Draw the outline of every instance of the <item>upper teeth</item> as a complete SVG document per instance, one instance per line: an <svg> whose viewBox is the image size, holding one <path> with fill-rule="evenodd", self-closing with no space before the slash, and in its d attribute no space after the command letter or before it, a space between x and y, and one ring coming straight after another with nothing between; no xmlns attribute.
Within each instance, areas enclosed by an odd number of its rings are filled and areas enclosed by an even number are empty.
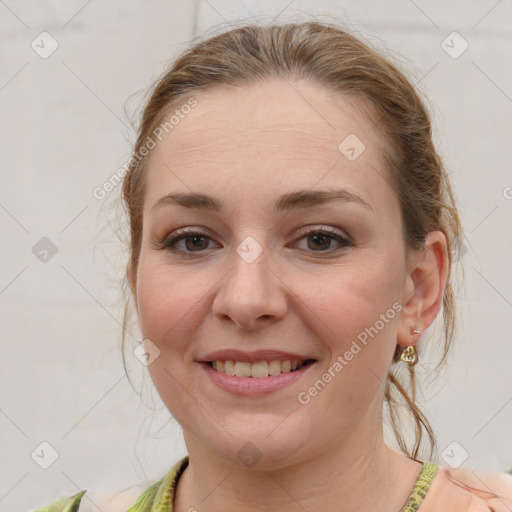
<svg viewBox="0 0 512 512"><path fill-rule="evenodd" d="M274 360L270 361L264 361L253 363L234 361L213 361L212 365L214 369L227 375L233 376L262 378L267 377L270 375L278 375L281 373L286 373L300 368L306 361L291 361L289 360L285 361Z"/></svg>

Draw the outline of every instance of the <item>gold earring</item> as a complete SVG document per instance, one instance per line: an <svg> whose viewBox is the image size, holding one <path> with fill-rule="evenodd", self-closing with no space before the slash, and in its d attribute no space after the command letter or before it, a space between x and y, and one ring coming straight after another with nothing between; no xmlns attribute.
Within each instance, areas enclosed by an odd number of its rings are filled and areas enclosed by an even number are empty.
<svg viewBox="0 0 512 512"><path fill-rule="evenodd" d="M405 348L400 356L400 360L405 362L412 367L418 362L418 356L415 344ZM411 341L413 338L413 334L420 334L421 331L414 329L410 335Z"/></svg>

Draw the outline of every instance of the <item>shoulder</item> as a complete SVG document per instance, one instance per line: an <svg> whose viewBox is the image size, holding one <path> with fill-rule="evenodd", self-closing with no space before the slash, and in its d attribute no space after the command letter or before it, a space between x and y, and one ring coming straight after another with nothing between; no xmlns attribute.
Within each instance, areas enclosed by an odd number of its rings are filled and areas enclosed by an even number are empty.
<svg viewBox="0 0 512 512"><path fill-rule="evenodd" d="M148 482L146 485L134 486L119 492L110 495L104 494L102 501L103 505L101 507L102 512L118 512L121 510L127 510L145 493L154 488L154 483ZM88 512L88 510L84 508L84 512Z"/></svg>
<svg viewBox="0 0 512 512"><path fill-rule="evenodd" d="M155 482L147 482L143 485L131 487L123 492L119 493L107 500L102 508L102 512L118 512L125 509L129 512L146 512L156 506L157 510L163 509L167 510L168 504L172 503L176 485L182 473L188 465L188 454L175 463L168 471L165 475Z"/></svg>
<svg viewBox="0 0 512 512"><path fill-rule="evenodd" d="M159 505L171 501L177 481L188 464L188 455L181 459L159 480L130 487L122 491L114 493L110 492L98 492L90 495L84 500L84 495L89 491L83 490L71 497L63 496L46 506L30 512L97 512L98 508L103 512L119 512L123 510L130 512L147 512L157 499Z"/></svg>
<svg viewBox="0 0 512 512"><path fill-rule="evenodd" d="M505 473L494 473L467 467L455 469L440 466L432 482L431 487L424 500L424 511L448 509L454 512L509 512L512 508L512 475Z"/></svg>
<svg viewBox="0 0 512 512"><path fill-rule="evenodd" d="M116 492L111 492L105 491L89 494L88 490L83 490L72 496L61 495L58 499L43 507L34 510L31 512L62 512L71 510L82 512L97 512L98 507L104 512L118 512L121 510L126 510L145 493L154 488L154 484L148 482L147 485L134 486L124 490Z"/></svg>

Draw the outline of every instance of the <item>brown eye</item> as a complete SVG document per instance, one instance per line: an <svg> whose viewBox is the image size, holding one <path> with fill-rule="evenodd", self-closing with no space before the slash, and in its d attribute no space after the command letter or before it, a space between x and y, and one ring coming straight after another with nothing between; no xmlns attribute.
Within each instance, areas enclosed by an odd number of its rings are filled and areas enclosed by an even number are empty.
<svg viewBox="0 0 512 512"><path fill-rule="evenodd" d="M350 241L335 230L329 228L315 229L308 228L299 231L307 233L300 240L307 239L306 247L304 250L316 252L332 252L331 250L341 249L352 244ZM333 242L339 246L333 249Z"/></svg>
<svg viewBox="0 0 512 512"><path fill-rule="evenodd" d="M208 248L211 238L201 233L197 232L195 233L185 234L169 238L162 244L162 248L173 251L186 252L200 252ZM183 245L184 249L176 247L181 241L185 241Z"/></svg>
<svg viewBox="0 0 512 512"><path fill-rule="evenodd" d="M211 248L210 242L215 243L213 239L204 231L198 228L190 228L181 228L176 230L162 239L156 241L154 247L159 250L163 250L185 256L198 255L202 255L206 250Z"/></svg>
<svg viewBox="0 0 512 512"><path fill-rule="evenodd" d="M307 246L313 250L320 249L329 249L331 245L333 238L332 236L321 233L317 233L309 236L307 238L313 242Z"/></svg>
<svg viewBox="0 0 512 512"><path fill-rule="evenodd" d="M185 240L185 246L187 250L194 251L204 249L206 249L209 243L204 241L208 238L201 235L190 235L186 236L180 238Z"/></svg>

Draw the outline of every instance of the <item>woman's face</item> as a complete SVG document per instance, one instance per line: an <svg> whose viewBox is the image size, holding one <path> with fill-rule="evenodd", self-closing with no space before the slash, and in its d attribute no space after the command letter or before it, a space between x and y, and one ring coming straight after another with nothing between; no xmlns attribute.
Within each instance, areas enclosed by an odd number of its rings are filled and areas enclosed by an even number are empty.
<svg viewBox="0 0 512 512"><path fill-rule="evenodd" d="M150 351L161 351L148 368L163 402L183 428L189 452L196 449L238 464L261 458L258 468L284 466L360 436L364 438L382 429L382 392L396 343L401 309L410 291L398 199L387 181L382 152L384 143L378 128L353 99L332 95L317 86L301 82L269 81L263 84L203 92L195 97L197 104L151 151L143 213L143 237L134 291L140 328ZM160 199L168 194L205 194L213 199L194 203ZM224 371L231 372L229 360L237 362L235 369L240 376L229 376L207 365L212 359L223 361ZM284 360L314 360L295 373ZM238 350L240 354L211 354L222 350ZM335 191L339 196L329 201L322 200Z"/></svg>

